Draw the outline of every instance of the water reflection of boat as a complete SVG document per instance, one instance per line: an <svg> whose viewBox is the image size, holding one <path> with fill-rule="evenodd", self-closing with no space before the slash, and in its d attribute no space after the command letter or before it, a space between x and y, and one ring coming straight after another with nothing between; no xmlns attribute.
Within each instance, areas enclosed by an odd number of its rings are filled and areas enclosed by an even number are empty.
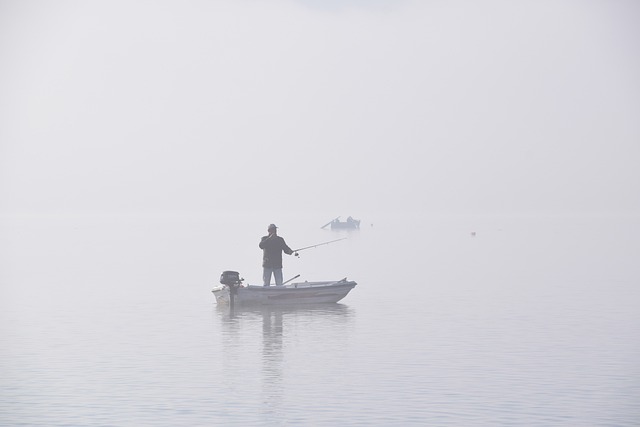
<svg viewBox="0 0 640 427"><path fill-rule="evenodd" d="M291 381L296 381L299 375L291 376L292 364L302 363L307 369L305 359L310 345L330 346L341 349L348 348L355 333L352 327L356 316L356 309L342 303L271 306L235 306L213 305L217 314L214 324L220 329L220 359L214 359L214 365L221 365L220 377L215 377L215 386L226 391L232 402L242 401L245 397L259 391L261 398L252 410L264 425L289 425L291 420L287 416L291 401ZM305 340L303 345L299 345L301 340Z"/></svg>
<svg viewBox="0 0 640 427"><path fill-rule="evenodd" d="M358 284L343 277L343 280L333 281L301 282L288 284L281 286L271 286L267 287L254 285L243 285L225 284L215 287L212 291L216 298L217 303L223 305L230 304L230 286L235 286L234 303L240 305L283 305L318 304L335 303L341 300Z"/></svg>
<svg viewBox="0 0 640 427"><path fill-rule="evenodd" d="M292 318L305 317L309 318L317 316L330 315L340 317L351 317L354 313L354 309L347 305L340 303L332 304L319 303L315 304L288 305L270 306L262 306L258 305L237 307L231 312L223 305L217 305L216 309L218 313L228 320L235 318L235 315L240 315L242 318L253 321L261 317L264 320L273 317L280 319L282 315Z"/></svg>

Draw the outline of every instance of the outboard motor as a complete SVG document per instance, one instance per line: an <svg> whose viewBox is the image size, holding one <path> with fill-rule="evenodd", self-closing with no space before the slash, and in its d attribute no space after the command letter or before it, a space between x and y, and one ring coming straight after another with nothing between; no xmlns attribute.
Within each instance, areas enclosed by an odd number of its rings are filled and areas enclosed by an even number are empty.
<svg viewBox="0 0 640 427"><path fill-rule="evenodd" d="M229 294L230 308L234 308L235 295L236 295L241 284L244 279L240 278L239 273L235 271L223 271L220 278L220 283L229 287Z"/></svg>
<svg viewBox="0 0 640 427"><path fill-rule="evenodd" d="M241 279L238 272L234 271L223 271L220 277L220 283L226 285L230 287L240 285L243 279Z"/></svg>

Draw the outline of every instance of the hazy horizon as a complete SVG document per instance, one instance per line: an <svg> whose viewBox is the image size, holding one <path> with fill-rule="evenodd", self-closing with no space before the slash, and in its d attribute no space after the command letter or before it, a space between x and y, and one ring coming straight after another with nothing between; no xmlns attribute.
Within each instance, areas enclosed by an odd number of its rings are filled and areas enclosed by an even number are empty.
<svg viewBox="0 0 640 427"><path fill-rule="evenodd" d="M631 1L489 2L324 2L307 0L263 2L85 2L5 1L0 3L0 114L0 215L79 213L150 214L261 211L273 217L282 212L321 212L359 216L380 212L408 212L416 214L640 214L640 78L640 4Z"/></svg>

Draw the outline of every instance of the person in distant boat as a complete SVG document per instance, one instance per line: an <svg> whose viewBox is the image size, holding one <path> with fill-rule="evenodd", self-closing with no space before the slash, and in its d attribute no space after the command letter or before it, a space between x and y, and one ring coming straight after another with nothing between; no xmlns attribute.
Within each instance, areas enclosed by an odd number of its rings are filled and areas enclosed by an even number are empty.
<svg viewBox="0 0 640 427"><path fill-rule="evenodd" d="M283 252L289 255L293 254L294 251L288 246L283 238L277 235L277 227L273 224L268 225L268 235L262 237L259 246L263 251L263 286L270 286L272 273L275 279L276 286L282 286L283 282L282 263L282 254Z"/></svg>

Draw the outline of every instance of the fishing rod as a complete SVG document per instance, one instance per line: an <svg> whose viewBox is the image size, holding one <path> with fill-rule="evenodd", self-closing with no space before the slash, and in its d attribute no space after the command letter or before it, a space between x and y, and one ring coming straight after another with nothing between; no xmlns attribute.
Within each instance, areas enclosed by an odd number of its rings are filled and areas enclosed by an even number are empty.
<svg viewBox="0 0 640 427"><path fill-rule="evenodd" d="M293 251L295 256L298 256L298 252L304 250L311 248L314 248L318 246L324 245L346 239L346 237L345 237L343 238L342 238L326 242L318 244L305 247L297 249Z"/></svg>

